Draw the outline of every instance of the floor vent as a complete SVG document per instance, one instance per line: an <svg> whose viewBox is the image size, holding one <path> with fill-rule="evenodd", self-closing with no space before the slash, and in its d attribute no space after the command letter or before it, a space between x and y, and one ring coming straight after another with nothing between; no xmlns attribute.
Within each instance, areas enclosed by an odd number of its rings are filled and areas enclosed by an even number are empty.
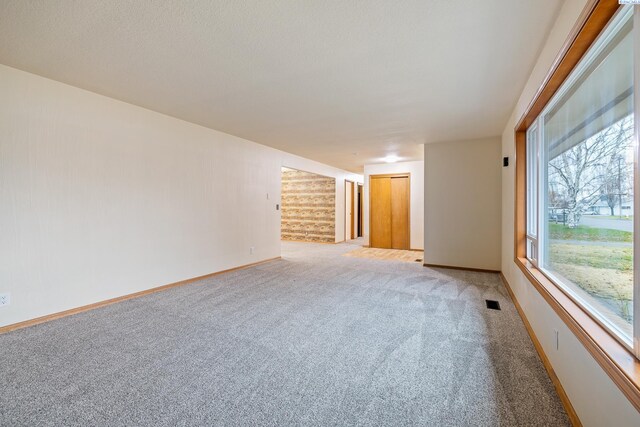
<svg viewBox="0 0 640 427"><path fill-rule="evenodd" d="M486 305L488 309L499 310L501 310L499 302L494 300L484 300L486 301Z"/></svg>

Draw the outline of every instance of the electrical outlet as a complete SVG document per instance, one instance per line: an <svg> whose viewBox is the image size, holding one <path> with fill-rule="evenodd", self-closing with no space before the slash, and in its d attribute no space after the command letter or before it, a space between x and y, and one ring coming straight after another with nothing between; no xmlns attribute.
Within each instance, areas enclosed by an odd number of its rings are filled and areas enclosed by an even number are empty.
<svg viewBox="0 0 640 427"><path fill-rule="evenodd" d="M556 350L559 350L559 331L554 329L555 347Z"/></svg>
<svg viewBox="0 0 640 427"><path fill-rule="evenodd" d="M249 248L250 255L251 254L253 254L255 249L256 248L252 246L252 247Z"/></svg>
<svg viewBox="0 0 640 427"><path fill-rule="evenodd" d="M10 294L8 293L4 293L0 294L0 307L10 305Z"/></svg>

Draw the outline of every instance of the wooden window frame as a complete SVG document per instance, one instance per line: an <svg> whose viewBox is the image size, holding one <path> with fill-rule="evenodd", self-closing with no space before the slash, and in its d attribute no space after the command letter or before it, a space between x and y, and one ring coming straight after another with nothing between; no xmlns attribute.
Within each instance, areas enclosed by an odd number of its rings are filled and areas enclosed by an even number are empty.
<svg viewBox="0 0 640 427"><path fill-rule="evenodd" d="M612 18L621 7L616 0L589 0L564 44L540 87L515 127L515 216L514 261L525 276L569 328L638 411L640 411L640 361L587 311L580 306L526 258L526 132L543 110Z"/></svg>

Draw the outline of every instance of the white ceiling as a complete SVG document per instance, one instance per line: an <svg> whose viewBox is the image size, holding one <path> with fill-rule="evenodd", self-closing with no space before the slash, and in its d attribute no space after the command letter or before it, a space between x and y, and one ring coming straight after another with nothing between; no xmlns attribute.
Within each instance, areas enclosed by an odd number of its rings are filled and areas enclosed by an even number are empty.
<svg viewBox="0 0 640 427"><path fill-rule="evenodd" d="M407 160L421 159L423 143L500 135L563 0L207 0L154 1L150 0L60 0L56 1L0 0L0 63L37 74L352 171L361 171L364 163L376 163L389 153Z"/></svg>

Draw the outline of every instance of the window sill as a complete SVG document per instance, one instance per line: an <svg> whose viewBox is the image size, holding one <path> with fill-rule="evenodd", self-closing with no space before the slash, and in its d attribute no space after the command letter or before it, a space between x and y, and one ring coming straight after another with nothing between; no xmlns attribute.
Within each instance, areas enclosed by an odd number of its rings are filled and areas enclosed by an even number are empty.
<svg viewBox="0 0 640 427"><path fill-rule="evenodd" d="M597 322L525 258L516 258L515 262L527 278L580 341L638 411L640 411L640 361L634 357L630 351L613 337Z"/></svg>

